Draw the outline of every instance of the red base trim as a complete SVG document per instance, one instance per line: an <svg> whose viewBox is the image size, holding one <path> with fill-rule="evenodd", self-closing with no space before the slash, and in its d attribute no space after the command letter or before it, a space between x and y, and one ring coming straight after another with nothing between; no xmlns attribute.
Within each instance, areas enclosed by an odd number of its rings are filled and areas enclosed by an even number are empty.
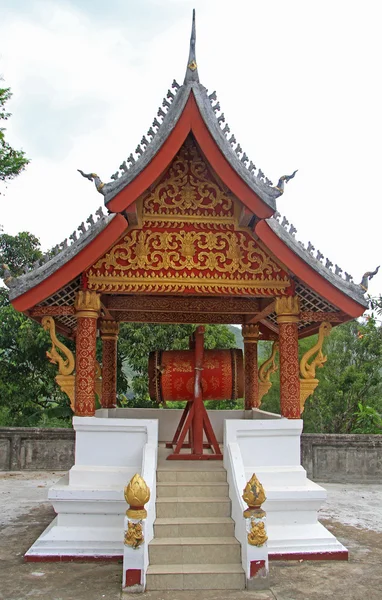
<svg viewBox="0 0 382 600"><path fill-rule="evenodd" d="M86 555L88 556L72 555L24 555L24 562L99 562L103 561L114 562L123 561L123 555L104 555L94 556Z"/></svg>
<svg viewBox="0 0 382 600"><path fill-rule="evenodd" d="M130 587L141 584L141 570L139 569L127 569L125 575L125 587Z"/></svg>
<svg viewBox="0 0 382 600"><path fill-rule="evenodd" d="M259 572L263 569L265 569L265 560L258 560L256 561L250 561L250 578L252 578L259 574Z"/></svg>
<svg viewBox="0 0 382 600"><path fill-rule="evenodd" d="M275 561L278 560L348 560L348 553L347 549L342 551L326 552L303 552L297 553L269 554L269 560Z"/></svg>

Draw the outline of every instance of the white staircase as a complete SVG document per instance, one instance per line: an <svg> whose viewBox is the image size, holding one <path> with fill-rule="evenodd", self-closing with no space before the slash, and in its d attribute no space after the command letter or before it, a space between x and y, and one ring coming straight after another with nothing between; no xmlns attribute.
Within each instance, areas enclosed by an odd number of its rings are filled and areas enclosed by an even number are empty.
<svg viewBox="0 0 382 600"><path fill-rule="evenodd" d="M149 545L149 564L146 583L146 590L175 590L220 589L239 590L245 588L245 575L241 565L241 546L234 536L234 523L230 516L231 511L226 472L221 463L205 461L169 461L165 464L163 460L158 464L157 483L156 520L154 524L154 538Z"/></svg>

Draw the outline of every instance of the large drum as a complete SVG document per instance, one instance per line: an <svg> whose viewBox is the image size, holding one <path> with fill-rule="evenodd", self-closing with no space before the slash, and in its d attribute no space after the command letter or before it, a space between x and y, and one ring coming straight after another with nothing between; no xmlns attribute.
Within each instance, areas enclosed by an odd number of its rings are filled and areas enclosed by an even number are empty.
<svg viewBox="0 0 382 600"><path fill-rule="evenodd" d="M195 354L193 350L177 351L159 351L151 352L149 356L149 390L150 398L160 403L168 401L192 401L194 396ZM235 400L244 396L243 355L241 350L237 349L219 350L204 350L204 356L202 378L202 388L203 400Z"/></svg>

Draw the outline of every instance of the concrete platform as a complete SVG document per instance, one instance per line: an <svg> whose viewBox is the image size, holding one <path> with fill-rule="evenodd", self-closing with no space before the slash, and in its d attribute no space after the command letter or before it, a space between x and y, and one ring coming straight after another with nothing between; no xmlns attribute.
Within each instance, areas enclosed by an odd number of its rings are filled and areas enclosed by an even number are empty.
<svg viewBox="0 0 382 600"><path fill-rule="evenodd" d="M365 597L369 600L382 600L382 485L329 484L321 483L328 491L328 499L322 511L324 525L349 548L349 562L313 561L271 563L270 568L271 589L265 592L231 591L227 590L201 591L166 591L148 592L141 597L145 600L257 600L325 600L330 597L354 600ZM0 600L37 600L44 598L55 600L137 600L137 595L124 594L120 591L122 564L101 562L93 563L25 563L23 559L24 552L53 519L54 513L47 499L47 489L61 477L62 473L0 472Z"/></svg>

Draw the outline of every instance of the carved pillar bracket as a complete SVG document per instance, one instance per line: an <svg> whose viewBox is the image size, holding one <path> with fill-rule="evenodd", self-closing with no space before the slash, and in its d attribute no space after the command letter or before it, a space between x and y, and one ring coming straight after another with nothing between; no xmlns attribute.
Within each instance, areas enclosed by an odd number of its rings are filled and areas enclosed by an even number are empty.
<svg viewBox="0 0 382 600"><path fill-rule="evenodd" d="M112 320L101 320L101 327L102 349L102 397L101 404L103 408L114 408L116 405L117 368L117 344L119 329L119 324Z"/></svg>
<svg viewBox="0 0 382 600"><path fill-rule="evenodd" d="M95 383L96 361L96 344L97 320L100 310L100 296L95 292L86 290L78 292L75 303L77 323L76 342L76 371L75 394L75 414L78 416L93 416L95 412Z"/></svg>
<svg viewBox="0 0 382 600"><path fill-rule="evenodd" d="M305 353L300 362L300 371L301 375L300 384L300 406L301 414L304 410L304 406L307 399L314 392L318 385L319 381L316 377L316 368L322 368L327 360L327 356L323 356L322 349L324 338L329 336L332 326L329 322L323 322L320 326L319 330L318 341L312 348Z"/></svg>
<svg viewBox="0 0 382 600"><path fill-rule="evenodd" d="M277 371L278 366L276 362L276 354L279 349L279 341L274 341L272 345L272 349L270 357L263 363L259 369L259 406L261 406L262 399L269 391L272 386L272 382L270 380L271 375Z"/></svg>
<svg viewBox="0 0 382 600"><path fill-rule="evenodd" d="M59 341L56 335L54 318L50 316L44 316L41 321L43 328L50 333L52 344L51 350L46 352L46 354L50 362L58 365L59 372L55 379L61 390L69 396L71 409L74 411L74 377L73 372L75 364L75 360L73 354L63 343Z"/></svg>
<svg viewBox="0 0 382 600"><path fill-rule="evenodd" d="M249 410L252 408L259 408L260 404L259 397L258 370L258 357L257 346L260 335L258 324L247 324L242 326L242 333L244 341L244 358L245 380L245 409Z"/></svg>
<svg viewBox="0 0 382 600"><path fill-rule="evenodd" d="M280 398L281 412L282 416L292 419L296 419L300 418L300 390L299 369L298 346L298 328L299 314L300 310L298 297L294 296L276 298L275 310L279 327L279 351L280 373Z"/></svg>

